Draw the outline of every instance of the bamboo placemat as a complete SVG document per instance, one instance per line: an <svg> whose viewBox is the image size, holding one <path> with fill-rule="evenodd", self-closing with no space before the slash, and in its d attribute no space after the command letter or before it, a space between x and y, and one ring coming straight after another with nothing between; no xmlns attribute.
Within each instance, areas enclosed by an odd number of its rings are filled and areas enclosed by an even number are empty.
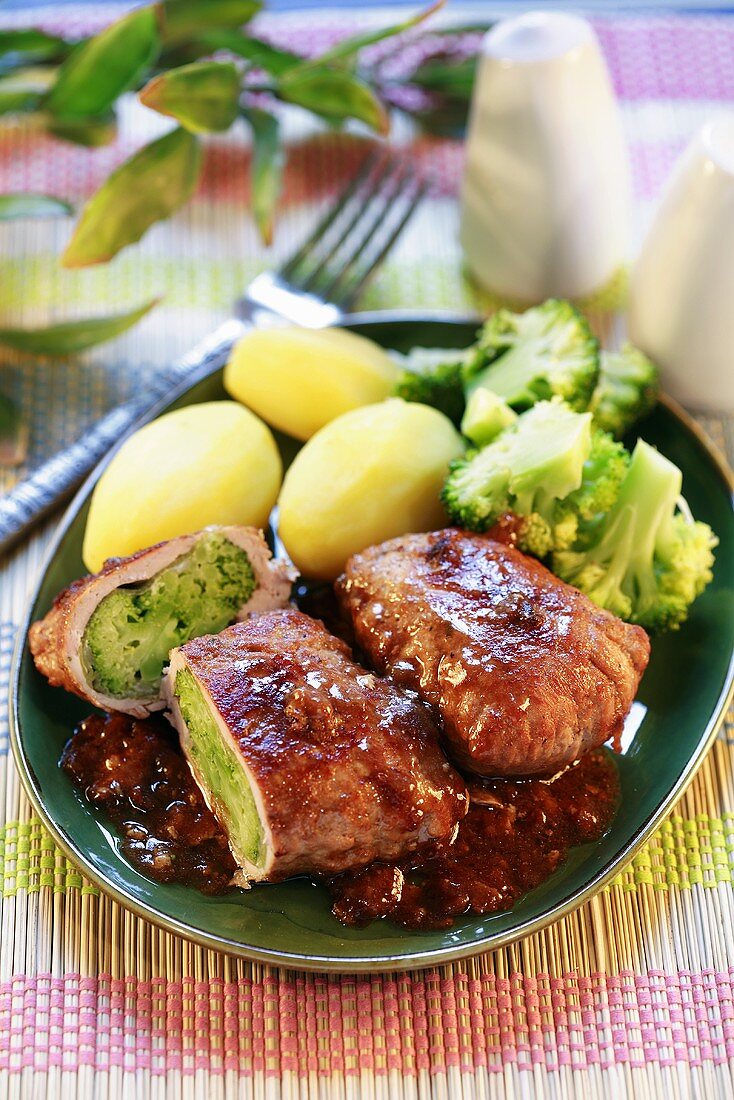
<svg viewBox="0 0 734 1100"><path fill-rule="evenodd" d="M358 977L307 975L245 963L193 946L132 916L88 885L48 838L22 794L8 751L7 678L13 637L50 534L48 527L4 564L0 581L0 1097L313 1098L531 1097L730 1097L734 1089L734 722L726 726L694 783L669 820L615 883L570 917L514 946L433 971ZM55 262L69 229L59 222L2 226L0 233L0 283L3 315L17 323L126 306L163 290L167 303L132 333L78 360L53 365L5 356L1 379L27 410L32 432L31 464L78 435L84 426L214 325L253 273L285 254L361 158L360 138L309 132L297 116L289 120L292 151L282 215L272 256L262 252L248 216L247 151L244 135L209 143L204 181L192 206L102 270L64 274ZM622 102L632 152L639 233L664 177L691 133L721 103L734 99L734 22L688 17L674 20L635 18L597 23ZM433 192L365 297L364 307L481 308L482 303L461 275L455 196L461 168L460 144L413 135L399 128L398 136L435 177ZM0 191L31 188L82 201L115 162L159 126L153 117L133 107L123 117L119 143L91 154L62 145L19 123L0 126ZM266 20L263 27L283 39L322 41L348 29L346 19L311 14ZM700 421L734 461L734 422L713 416ZM50 26L90 20L90 8L32 12ZM97 5L92 16L103 23L110 13ZM0 489L16 475L2 470Z"/></svg>

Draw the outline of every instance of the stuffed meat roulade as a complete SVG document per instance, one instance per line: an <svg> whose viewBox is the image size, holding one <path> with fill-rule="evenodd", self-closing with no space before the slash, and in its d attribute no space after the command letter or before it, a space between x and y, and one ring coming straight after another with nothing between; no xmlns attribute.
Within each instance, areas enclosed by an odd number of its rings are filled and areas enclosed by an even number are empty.
<svg viewBox="0 0 734 1100"><path fill-rule="evenodd" d="M190 767L209 804L225 830L240 870L237 881L278 880L297 873L332 874L366 865L375 860L395 860L431 840L451 835L469 806L463 782L440 751L437 728L423 704L361 668L351 658L348 647L315 620L293 609L260 615L226 629L216 637L200 637L173 651L163 688Z"/></svg>
<svg viewBox="0 0 734 1100"><path fill-rule="evenodd" d="M58 595L46 617L31 627L28 641L37 667L53 686L61 686L103 709L141 717L164 706L160 693L161 675L171 649L197 636L215 632L251 613L284 606L289 601L293 572L284 563L273 560L261 532L251 527L222 526L175 538L124 558L108 560L99 573L79 579Z"/></svg>

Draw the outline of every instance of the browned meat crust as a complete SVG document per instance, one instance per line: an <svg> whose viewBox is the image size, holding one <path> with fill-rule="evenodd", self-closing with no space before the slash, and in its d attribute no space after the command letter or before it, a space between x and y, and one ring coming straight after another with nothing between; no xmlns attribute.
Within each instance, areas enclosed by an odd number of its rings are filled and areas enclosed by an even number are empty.
<svg viewBox="0 0 734 1100"><path fill-rule="evenodd" d="M194 673L221 725L226 726L245 762L269 839L270 852L261 874L245 867L246 877L278 880L297 873L333 873L364 866L377 859L391 860L411 852L424 842L451 834L469 806L463 781L443 757L431 713L423 704L355 664L345 643L329 634L322 624L295 610L266 613L172 651L165 691L171 700L176 673L184 664ZM185 752L189 735L174 699L173 712Z"/></svg>
<svg viewBox="0 0 734 1100"><path fill-rule="evenodd" d="M357 643L379 672L388 672L398 684L412 688L439 711L452 753L465 766L484 775L551 774L620 732L649 658L649 639L644 631L595 606L584 594L558 580L539 562L485 536L450 529L392 540L353 556L336 585L340 601L353 622Z"/></svg>
<svg viewBox="0 0 734 1100"><path fill-rule="evenodd" d="M164 704L160 698L117 699L97 693L89 682L81 658L82 637L89 618L102 599L117 587L146 581L189 551L204 531L163 542L124 558L109 558L99 573L74 581L56 597L50 610L43 619L33 624L29 631L29 646L37 668L52 686L62 687L102 709L128 713L136 717L145 717L150 711L161 709ZM219 530L248 553L258 586L242 613L282 606L288 601L293 573L284 563L273 561L261 531L254 528L230 526Z"/></svg>

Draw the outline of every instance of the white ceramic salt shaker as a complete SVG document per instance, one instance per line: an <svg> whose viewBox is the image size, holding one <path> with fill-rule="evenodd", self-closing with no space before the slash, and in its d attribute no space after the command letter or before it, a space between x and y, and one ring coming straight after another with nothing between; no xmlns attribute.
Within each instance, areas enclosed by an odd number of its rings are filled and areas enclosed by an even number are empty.
<svg viewBox="0 0 734 1100"><path fill-rule="evenodd" d="M707 123L693 139L672 173L634 269L631 286L628 327L631 340L660 365L663 388L683 402L708 411L734 411L734 113L722 113Z"/></svg>
<svg viewBox="0 0 734 1100"><path fill-rule="evenodd" d="M559 12L532 12L501 22L490 31L484 41L471 110L462 193L461 240L468 268L487 289L504 299L534 304L550 296L582 297L604 288L628 261L630 189L627 153L619 109L595 34L584 19Z"/></svg>

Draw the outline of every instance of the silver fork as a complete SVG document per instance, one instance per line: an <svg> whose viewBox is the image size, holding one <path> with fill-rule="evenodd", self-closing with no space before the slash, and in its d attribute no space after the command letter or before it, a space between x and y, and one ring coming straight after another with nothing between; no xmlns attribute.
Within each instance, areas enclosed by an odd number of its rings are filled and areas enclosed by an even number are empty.
<svg viewBox="0 0 734 1100"><path fill-rule="evenodd" d="M264 273L256 277L235 305L235 318L227 321L148 385L146 393L110 411L72 445L52 457L0 499L0 554L7 550L68 498L96 465L136 427L147 421L162 402L174 399L188 387L224 366L235 341L250 327L283 320L315 329L338 323L399 236L427 189L411 168L392 157L376 153L366 158L359 172L298 251L286 261L277 273Z"/></svg>

